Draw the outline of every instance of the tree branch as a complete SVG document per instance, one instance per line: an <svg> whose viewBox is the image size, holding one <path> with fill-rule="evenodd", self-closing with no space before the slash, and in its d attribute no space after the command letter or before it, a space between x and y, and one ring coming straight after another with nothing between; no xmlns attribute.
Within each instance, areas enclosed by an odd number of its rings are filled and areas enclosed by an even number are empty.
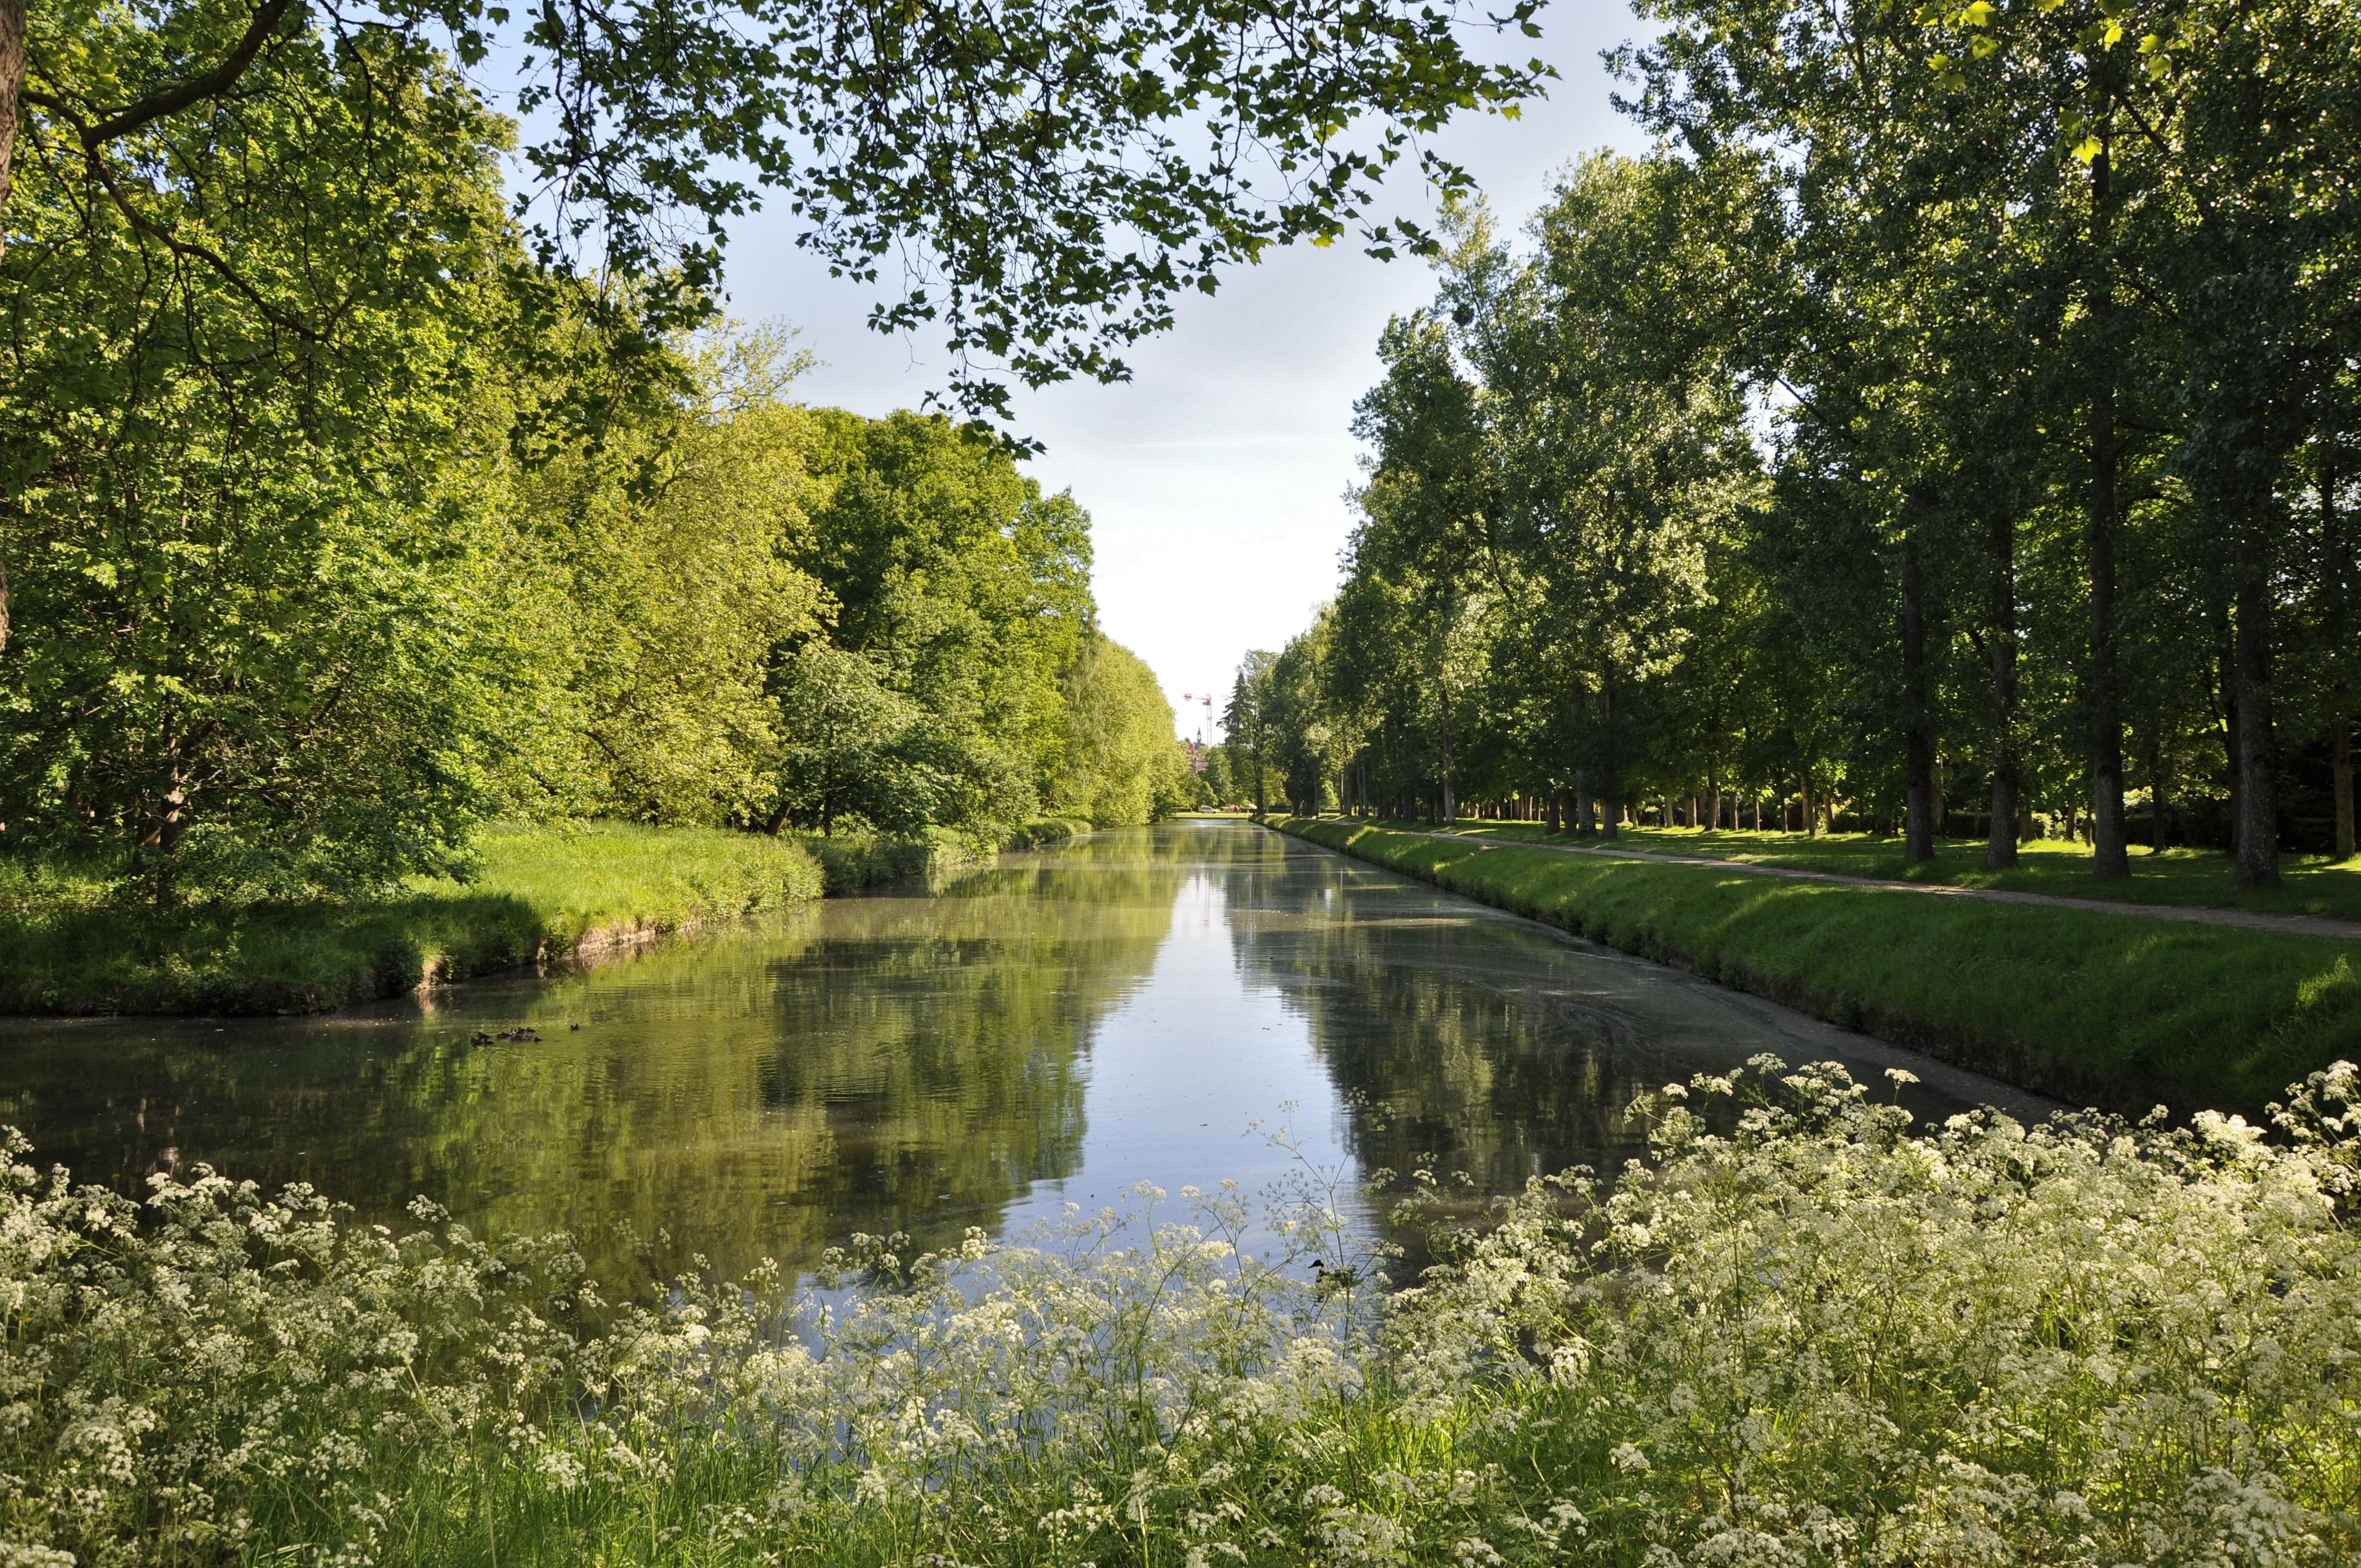
<svg viewBox="0 0 2361 1568"><path fill-rule="evenodd" d="M267 321L309 342L324 343L324 334L273 304L215 250L201 243L183 239L139 211L122 188L102 156L93 149L85 158L92 174L135 232L144 234L181 258L202 261L239 294L243 295Z"/></svg>
<svg viewBox="0 0 2361 1568"><path fill-rule="evenodd" d="M101 121L77 127L84 150L90 151L155 121L226 92L239 79L295 4L295 0L265 0L254 14L247 29L228 56L210 70L152 93Z"/></svg>

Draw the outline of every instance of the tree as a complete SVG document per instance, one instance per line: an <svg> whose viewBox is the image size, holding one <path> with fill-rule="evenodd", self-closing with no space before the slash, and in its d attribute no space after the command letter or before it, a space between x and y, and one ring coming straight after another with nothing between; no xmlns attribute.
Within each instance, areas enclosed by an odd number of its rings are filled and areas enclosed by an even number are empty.
<svg viewBox="0 0 2361 1568"><path fill-rule="evenodd" d="M540 663L570 698L567 722L512 795L526 807L700 824L762 819L776 789L779 701L772 673L779 651L806 644L830 607L821 584L796 562L812 545L811 509L826 493L812 471L813 416L784 400L804 363L776 334L754 332L712 339L693 355L691 393L611 425L601 442L577 444L518 474L523 520L510 576L521 591L538 584L545 597L530 609L543 643Z"/></svg>
<svg viewBox="0 0 2361 1568"><path fill-rule="evenodd" d="M437 44L463 67L511 66L516 116L542 132L523 151L541 254L590 259L603 276L651 284L666 320L708 302L726 223L773 192L803 225L801 239L840 273L874 283L887 256L906 257L905 284L873 318L887 332L933 323L950 338L961 392L976 406L1005 406L980 357L1034 385L1079 375L1122 378L1121 345L1167 324L1178 292L1214 287L1220 268L1298 238L1331 239L1356 224L1376 250L1422 237L1367 217L1374 181L1406 157L1447 188L1466 178L1422 139L1461 110L1510 109L1542 87L1545 66L1478 64L1459 44L1460 8L1361 0L1347 7L1266 0L1246 10L1171 0L1010 12L954 8L890 12L764 1L693 0L658 11L608 4L512 13L485 0L312 8L291 0L173 0L130 11L0 0L0 215L6 215L11 170L39 167L82 181L110 212L182 261L250 286L269 275L219 241L210 211L180 203L155 150L195 124L249 113L291 54ZM1500 22L1532 33L1539 0L1521 0ZM334 334L342 320L331 310L296 318L305 331ZM283 149L281 167L295 174L314 152L300 140Z"/></svg>
<svg viewBox="0 0 2361 1568"><path fill-rule="evenodd" d="M1026 775L1041 798L1054 796L1066 766L1068 675L1082 656L1091 623L1089 517L1069 495L1045 496L999 443L942 417L899 413L879 422L829 410L815 414L811 464L821 490L808 535L792 558L818 581L834 605L830 640L873 659L887 684L933 715L939 734L976 753L997 753Z"/></svg>
<svg viewBox="0 0 2361 1568"><path fill-rule="evenodd" d="M1266 815L1269 739L1267 718L1269 672L1276 656L1266 651L1249 651L1240 667L1222 718L1234 777L1239 780L1253 802L1256 817Z"/></svg>
<svg viewBox="0 0 2361 1568"><path fill-rule="evenodd" d="M1641 688L1672 669L1687 638L1690 613L1708 599L1707 553L1747 500L1757 471L1738 390L1708 354L1660 332L1664 312L1648 285L1695 275L1685 264L1680 183L1663 170L1604 155L1576 167L1532 225L1537 252L1526 267L1507 273L1472 314L1470 356L1493 394L1504 496L1499 539L1532 584L1523 599L1572 665L1583 751L1609 806L1619 804L1641 746L1634 724Z"/></svg>
<svg viewBox="0 0 2361 1568"><path fill-rule="evenodd" d="M1135 826L1160 819L1193 803L1192 779L1180 744L1174 736L1174 712L1149 668L1126 648L1093 633L1067 678L1068 740L1064 749L1064 773L1053 796L1061 810L1083 817L1098 827Z"/></svg>
<svg viewBox="0 0 2361 1568"><path fill-rule="evenodd" d="M922 716L919 706L888 688L875 667L866 657L814 639L785 661L776 683L782 740L775 752L776 795L763 826L774 834L791 820L832 834L840 819L868 820L895 816L898 751Z"/></svg>
<svg viewBox="0 0 2361 1568"><path fill-rule="evenodd" d="M1229 758L1229 747L1221 743L1214 743L1205 749L1202 776L1206 793L1212 805L1218 806L1229 805L1235 798L1235 789Z"/></svg>
<svg viewBox="0 0 2361 1568"><path fill-rule="evenodd" d="M8 214L18 239L0 261L9 332L0 346L0 554L17 563L0 691L0 815L13 845L137 864L153 888L175 892L191 846L224 879L281 888L374 886L412 871L457 867L511 740L511 689L538 676L501 605L495 540L471 525L500 485L515 386L503 353L537 302L500 212L500 126L426 50L372 32L333 51L312 34L284 41L236 104L150 126L142 146L174 175L171 203L203 218L262 287L165 247L93 188L48 162L28 166ZM334 352L287 323L324 313L345 323Z"/></svg>
<svg viewBox="0 0 2361 1568"><path fill-rule="evenodd" d="M1463 698L1471 685L1484 589L1480 556L1497 527L1499 501L1499 470L1488 448L1480 391L1461 371L1446 325L1433 314L1420 313L1389 323L1378 346L1386 378L1356 405L1355 433L1374 448L1368 481L1353 495L1362 519L1352 538L1348 576L1382 580L1389 593L1357 599L1357 608L1387 607L1390 625L1381 636L1409 662L1399 673L1422 687L1440 820L1454 820Z"/></svg>

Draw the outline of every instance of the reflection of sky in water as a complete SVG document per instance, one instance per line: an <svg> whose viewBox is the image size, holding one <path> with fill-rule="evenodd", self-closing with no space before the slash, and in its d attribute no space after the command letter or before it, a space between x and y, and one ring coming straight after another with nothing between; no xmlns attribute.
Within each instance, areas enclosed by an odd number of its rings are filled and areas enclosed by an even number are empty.
<svg viewBox="0 0 2361 1568"><path fill-rule="evenodd" d="M203 1161L268 1186L306 1180L378 1220L423 1193L485 1231L574 1230L599 1274L618 1280L704 1256L731 1273L770 1255L797 1266L855 1233L906 1232L934 1246L979 1223L1004 1233L1058 1217L1065 1206L1130 1208L1136 1182L1179 1190L1235 1179L1252 1196L1294 1164L1247 1125L1288 1124L1313 1166L1432 1167L1494 1192L1576 1162L1611 1169L1639 1146L1620 1112L1635 1091L1770 1050L1794 1061L1837 1056L1867 1078L1904 1061L1933 1081L1914 1101L1938 1112L1998 1088L1247 825L1207 823L1096 836L924 890L832 901L574 975L495 978L416 999L305 1019L23 1021L0 1025L0 1114L82 1178L136 1188L150 1171ZM521 1025L538 1040L475 1042ZM665 1243L634 1249L622 1228Z"/></svg>
<svg viewBox="0 0 2361 1568"><path fill-rule="evenodd" d="M1109 1206L1126 1212L1138 1207L1130 1189L1143 1181L1165 1189L1170 1216L1185 1217L1180 1189L1234 1179L1257 1206L1268 1184L1297 1171L1339 1172L1350 1163L1340 1099L1312 1043L1309 1017L1277 985L1239 974L1225 890L1217 877L1199 872L1182 883L1173 905L1171 925L1147 978L1109 1014L1092 1039L1086 1095L1088 1124L1076 1167L1070 1175L1042 1182L1007 1212L1009 1232L1060 1216L1070 1202L1088 1215ZM1270 1135L1285 1128L1292 1149L1274 1146Z"/></svg>

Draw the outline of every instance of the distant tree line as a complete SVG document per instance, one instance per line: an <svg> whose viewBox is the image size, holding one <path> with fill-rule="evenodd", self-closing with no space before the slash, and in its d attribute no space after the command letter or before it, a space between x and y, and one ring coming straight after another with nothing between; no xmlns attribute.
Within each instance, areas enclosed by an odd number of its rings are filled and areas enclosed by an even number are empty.
<svg viewBox="0 0 2361 1568"><path fill-rule="evenodd" d="M2299 0L2022 0L2017 5L1826 6L1812 0L1661 0L1642 9L1663 31L1617 61L1654 153L1576 163L1515 244L1462 206L1433 305L1391 323L1355 427L1371 451L1342 590L1310 630L1240 670L1229 744L1272 795L1294 806L1450 817L1513 801L1567 831L1610 834L1632 814L1723 827L1883 827L1925 861L1942 832L1982 838L1987 864L2004 867L2037 828L2091 839L2098 876L2125 876L2132 839L2232 849L2241 883L2274 883L2284 849L2354 852L2353 739L2361 663L2361 23L2353 8Z"/></svg>

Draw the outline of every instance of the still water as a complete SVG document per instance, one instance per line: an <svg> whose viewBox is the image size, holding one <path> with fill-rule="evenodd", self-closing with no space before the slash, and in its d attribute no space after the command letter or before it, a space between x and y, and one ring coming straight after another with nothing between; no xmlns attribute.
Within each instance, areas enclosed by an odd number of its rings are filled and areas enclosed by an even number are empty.
<svg viewBox="0 0 2361 1568"><path fill-rule="evenodd" d="M1241 822L1186 822L1075 840L938 885L830 901L577 973L494 978L416 999L302 1019L15 1022L0 1025L0 1121L24 1129L42 1161L134 1190L151 1172L204 1164L267 1185L307 1181L371 1218L392 1218L420 1194L489 1232L572 1230L599 1273L618 1282L702 1255L731 1274L767 1255L798 1266L858 1231L948 1242L973 1224L1006 1234L1073 1204L1120 1206L1133 1183L1261 1186L1301 1158L1347 1174L1427 1165L1496 1192L1574 1163L1612 1168L1640 1146L1620 1113L1637 1091L1772 1051L1795 1061L1838 1058L1866 1078L1902 1063L1931 1080L1912 1094L1923 1113L1988 1098L2037 1111L2005 1090ZM1299 1153L1275 1148L1267 1135L1283 1124ZM477 1039L529 1028L538 1039Z"/></svg>

